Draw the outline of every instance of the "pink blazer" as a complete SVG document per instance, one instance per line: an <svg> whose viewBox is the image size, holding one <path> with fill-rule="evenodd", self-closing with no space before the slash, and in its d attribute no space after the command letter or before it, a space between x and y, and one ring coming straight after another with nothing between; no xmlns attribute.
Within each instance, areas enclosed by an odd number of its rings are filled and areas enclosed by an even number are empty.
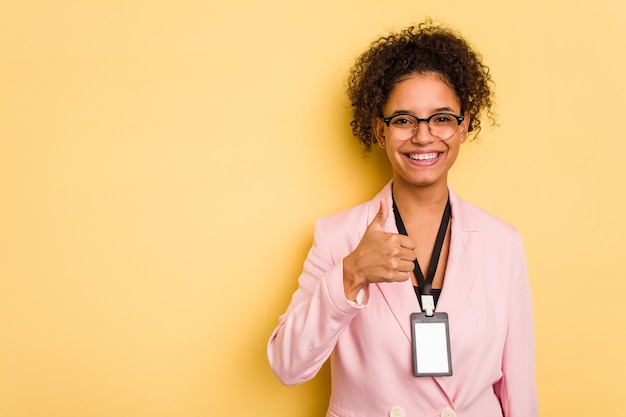
<svg viewBox="0 0 626 417"><path fill-rule="evenodd" d="M534 337L530 291L523 246L518 232L511 226L461 199L450 190L452 211L451 240L444 284L436 310L449 314L453 377L413 377L410 315L420 309L411 282L371 284L365 288L366 300L362 306L346 300L343 289L342 260L356 247L369 224L377 213L381 199L391 204L391 182L377 196L370 201L316 222L313 245L305 262L298 288L268 343L268 356L271 367L281 382L287 385L300 384L314 377L327 359L331 359L332 390L327 417L433 417L437 416L482 417L534 417L538 415L536 395ZM398 233L390 205L386 231Z"/></svg>

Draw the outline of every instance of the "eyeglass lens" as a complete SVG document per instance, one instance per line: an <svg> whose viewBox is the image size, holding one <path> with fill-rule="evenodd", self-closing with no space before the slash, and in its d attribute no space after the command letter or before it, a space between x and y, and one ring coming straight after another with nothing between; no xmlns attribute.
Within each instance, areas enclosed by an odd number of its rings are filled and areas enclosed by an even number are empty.
<svg viewBox="0 0 626 417"><path fill-rule="evenodd" d="M391 117L389 124L390 136L397 140L407 140L412 138L418 132L419 126L419 122L415 116L404 114ZM456 118L449 114L442 113L433 115L428 118L428 126L430 134L441 140L446 140L453 136L458 129L459 123Z"/></svg>

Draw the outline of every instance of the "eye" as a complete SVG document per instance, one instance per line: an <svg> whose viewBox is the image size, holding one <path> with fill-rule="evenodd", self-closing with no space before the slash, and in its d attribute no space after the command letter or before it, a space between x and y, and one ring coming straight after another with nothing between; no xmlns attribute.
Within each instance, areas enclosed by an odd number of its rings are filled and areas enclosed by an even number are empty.
<svg viewBox="0 0 626 417"><path fill-rule="evenodd" d="M440 113L432 116L432 117L429 122L435 125L439 125L458 124L458 120L453 115L444 113Z"/></svg>
<svg viewBox="0 0 626 417"><path fill-rule="evenodd" d="M437 114L432 117L431 122L431 123L438 124L450 124L456 122L456 118L450 115L446 114Z"/></svg>
<svg viewBox="0 0 626 417"><path fill-rule="evenodd" d="M401 127L413 127L415 124L415 120L409 116L405 115L400 115L395 117L391 120L391 124L394 126Z"/></svg>

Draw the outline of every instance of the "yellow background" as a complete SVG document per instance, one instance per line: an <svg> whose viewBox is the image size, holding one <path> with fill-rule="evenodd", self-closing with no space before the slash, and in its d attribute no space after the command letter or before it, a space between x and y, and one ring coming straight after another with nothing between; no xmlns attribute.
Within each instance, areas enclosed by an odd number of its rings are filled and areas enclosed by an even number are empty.
<svg viewBox="0 0 626 417"><path fill-rule="evenodd" d="M288 303L311 240L314 220L370 198L389 178L388 168L379 151L364 159L359 145L350 135L344 87L346 73L357 54L382 33L431 16L462 31L483 53L496 81L499 127L484 129L480 143L465 144L450 181L458 194L517 226L525 238L536 316L540 414L551 417L626 416L626 308L624 191L626 139L624 132L626 4L623 0L570 1L373 1L353 0L279 1L1 0L0 15L0 417L323 416L330 388L327 368L315 380L298 387L281 387L267 364L264 345Z"/></svg>

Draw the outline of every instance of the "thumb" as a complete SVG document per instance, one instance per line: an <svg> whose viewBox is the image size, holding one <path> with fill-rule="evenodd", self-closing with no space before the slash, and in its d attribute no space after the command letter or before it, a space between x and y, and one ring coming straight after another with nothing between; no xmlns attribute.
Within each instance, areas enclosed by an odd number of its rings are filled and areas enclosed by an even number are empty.
<svg viewBox="0 0 626 417"><path fill-rule="evenodd" d="M381 198L380 203L379 211L378 212L368 227L368 229L379 231L384 231L388 216L389 212L388 208L384 200Z"/></svg>

